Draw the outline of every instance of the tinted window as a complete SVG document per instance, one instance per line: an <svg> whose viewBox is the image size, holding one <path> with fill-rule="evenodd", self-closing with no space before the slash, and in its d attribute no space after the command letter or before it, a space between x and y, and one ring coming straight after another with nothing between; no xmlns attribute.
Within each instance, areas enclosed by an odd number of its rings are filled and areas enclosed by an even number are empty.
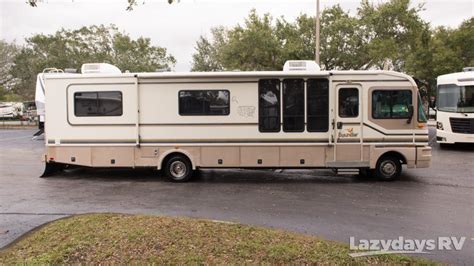
<svg viewBox="0 0 474 266"><path fill-rule="evenodd" d="M408 118L410 117L409 106L412 105L412 92L407 90L379 90L377 91L373 91L372 96L372 114L373 118L382 119L395 119Z"/></svg>
<svg viewBox="0 0 474 266"><path fill-rule="evenodd" d="M122 93L115 91L108 92L78 92L74 94L74 110L75 116L121 116L123 112L122 97Z"/></svg>
<svg viewBox="0 0 474 266"><path fill-rule="evenodd" d="M300 132L304 131L304 79L287 79L283 81L283 130L287 132Z"/></svg>
<svg viewBox="0 0 474 266"><path fill-rule="evenodd" d="M262 132L280 132L280 81L277 79L266 79L259 81L259 130Z"/></svg>
<svg viewBox="0 0 474 266"><path fill-rule="evenodd" d="M190 90L186 91L179 91L179 115L227 115L230 113L229 102L230 95L229 91L225 90Z"/></svg>
<svg viewBox="0 0 474 266"><path fill-rule="evenodd" d="M339 116L342 117L356 117L358 116L359 108L359 100L358 89L354 88L344 88L339 90Z"/></svg>
<svg viewBox="0 0 474 266"><path fill-rule="evenodd" d="M307 82L307 130L310 132L328 132L329 106L328 107L329 100L328 92L329 90L329 83L327 79L309 79Z"/></svg>

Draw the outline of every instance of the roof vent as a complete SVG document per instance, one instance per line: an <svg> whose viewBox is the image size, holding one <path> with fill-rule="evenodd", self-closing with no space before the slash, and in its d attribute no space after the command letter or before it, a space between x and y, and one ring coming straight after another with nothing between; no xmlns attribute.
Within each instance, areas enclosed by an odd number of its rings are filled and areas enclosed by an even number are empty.
<svg viewBox="0 0 474 266"><path fill-rule="evenodd" d="M464 69L463 67L463 72L474 72L474 67L465 67Z"/></svg>
<svg viewBox="0 0 474 266"><path fill-rule="evenodd" d="M315 62L314 61L306 60L292 60L290 61L286 61L283 68L283 71L303 71L316 72L321 70L320 66Z"/></svg>
<svg viewBox="0 0 474 266"><path fill-rule="evenodd" d="M100 73L113 74L117 74L121 73L120 69L113 65L105 63L86 63L88 64L83 64L81 68L81 73L83 74Z"/></svg>

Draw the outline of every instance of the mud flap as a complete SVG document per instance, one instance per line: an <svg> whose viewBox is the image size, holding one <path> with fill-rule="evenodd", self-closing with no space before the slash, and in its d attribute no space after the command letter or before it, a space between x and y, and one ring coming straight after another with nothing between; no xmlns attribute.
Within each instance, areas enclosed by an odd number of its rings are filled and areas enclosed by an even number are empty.
<svg viewBox="0 0 474 266"><path fill-rule="evenodd" d="M64 167L60 164L52 162L46 162L45 165L44 171L42 175L40 177L42 178L51 176L56 173L61 171L63 168Z"/></svg>
<svg viewBox="0 0 474 266"><path fill-rule="evenodd" d="M41 129L32 136L35 137L42 135L44 133L44 129Z"/></svg>

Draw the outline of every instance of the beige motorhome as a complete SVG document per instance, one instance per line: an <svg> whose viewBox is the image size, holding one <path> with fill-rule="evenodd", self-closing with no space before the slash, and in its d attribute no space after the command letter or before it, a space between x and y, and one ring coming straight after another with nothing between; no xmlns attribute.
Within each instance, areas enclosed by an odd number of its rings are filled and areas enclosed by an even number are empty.
<svg viewBox="0 0 474 266"><path fill-rule="evenodd" d="M171 181L188 181L192 176L194 171L201 168L319 168L352 169L375 173L382 180L392 180L399 177L403 163L409 168L429 167L431 158L426 120L421 107L417 85L412 78L404 74L390 71L322 71L310 61L292 61L286 63L283 71L258 72L122 73L117 69L113 71L100 71L115 68L101 64L85 64L82 74L44 73L46 165L44 177L68 165L95 167L151 167L162 170Z"/></svg>

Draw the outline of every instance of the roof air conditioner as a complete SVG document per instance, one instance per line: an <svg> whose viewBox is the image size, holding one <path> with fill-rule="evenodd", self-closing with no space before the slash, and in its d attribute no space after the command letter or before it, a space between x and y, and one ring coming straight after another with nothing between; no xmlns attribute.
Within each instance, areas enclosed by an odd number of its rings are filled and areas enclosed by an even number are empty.
<svg viewBox="0 0 474 266"><path fill-rule="evenodd" d="M81 68L81 73L84 74L98 73L107 74L117 74L121 73L121 70L115 66L110 64L104 63L86 63L88 64L83 64Z"/></svg>
<svg viewBox="0 0 474 266"><path fill-rule="evenodd" d="M303 71L314 72L321 71L320 67L316 62L308 60L293 60L289 61L286 61L283 68L283 71Z"/></svg>

